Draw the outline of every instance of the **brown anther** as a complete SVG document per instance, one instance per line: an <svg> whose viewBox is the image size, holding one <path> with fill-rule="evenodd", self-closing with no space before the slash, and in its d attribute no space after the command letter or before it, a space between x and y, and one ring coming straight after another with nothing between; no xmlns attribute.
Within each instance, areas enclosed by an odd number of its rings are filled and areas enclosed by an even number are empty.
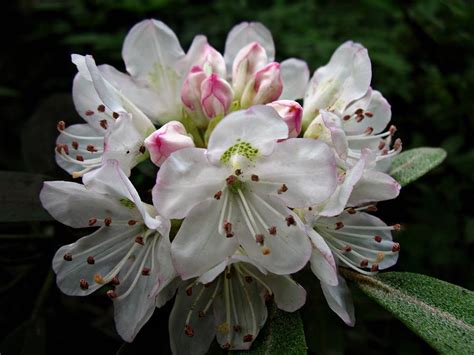
<svg viewBox="0 0 474 355"><path fill-rule="evenodd" d="M356 214L357 211L353 208L351 207L352 208L348 208L346 211L350 214Z"/></svg>
<svg viewBox="0 0 474 355"><path fill-rule="evenodd" d="M88 116L92 116L94 113L95 112L91 110L87 110L86 112L85 110L85 115Z"/></svg>
<svg viewBox="0 0 474 355"><path fill-rule="evenodd" d="M91 226L95 225L97 223L97 219L96 218L92 218L88 220L88 225Z"/></svg>
<svg viewBox="0 0 474 355"><path fill-rule="evenodd" d="M374 238L374 240L378 243L380 243L382 241L382 237L380 235L376 235Z"/></svg>
<svg viewBox="0 0 474 355"><path fill-rule="evenodd" d="M245 276L245 280L248 284L249 283L253 282L253 278L250 276Z"/></svg>
<svg viewBox="0 0 474 355"><path fill-rule="evenodd" d="M78 149L79 145L77 141L73 141L72 140L71 145L76 151Z"/></svg>
<svg viewBox="0 0 474 355"><path fill-rule="evenodd" d="M88 282L84 279L80 279L79 284L81 289L83 290L87 290L89 287L89 286Z"/></svg>
<svg viewBox="0 0 474 355"><path fill-rule="evenodd" d="M253 340L253 336L252 334L248 334L244 336L243 339L244 342L252 342Z"/></svg>
<svg viewBox="0 0 474 355"><path fill-rule="evenodd" d="M277 234L277 230L276 226L272 226L268 228L268 231L270 235L275 235Z"/></svg>
<svg viewBox="0 0 474 355"><path fill-rule="evenodd" d="M242 170L240 169L236 169L234 173L236 174L234 175L240 176L242 174Z"/></svg>
<svg viewBox="0 0 474 355"><path fill-rule="evenodd" d="M118 277L116 276L114 277L113 277L111 281L108 283L113 286L118 286L120 283L120 281Z"/></svg>
<svg viewBox="0 0 474 355"><path fill-rule="evenodd" d="M383 149L382 151L382 155L387 155L388 153L388 149Z"/></svg>
<svg viewBox="0 0 474 355"><path fill-rule="evenodd" d="M335 230L338 230L343 228L344 226L343 222L339 221L340 222L336 222L335 226Z"/></svg>
<svg viewBox="0 0 474 355"><path fill-rule="evenodd" d="M355 111L354 112L355 115L359 115L363 114L364 110L361 108L360 108Z"/></svg>
<svg viewBox="0 0 474 355"><path fill-rule="evenodd" d="M392 226L394 231L400 231L401 229L401 225L399 224L395 224Z"/></svg>
<svg viewBox="0 0 474 355"><path fill-rule="evenodd" d="M67 261L72 261L72 254L70 253L65 253L63 257L64 260Z"/></svg>
<svg viewBox="0 0 474 355"><path fill-rule="evenodd" d="M107 120L103 119L105 120L100 120L100 122L99 122L101 127L104 129L107 129L108 128L108 124Z"/></svg>
<svg viewBox="0 0 474 355"><path fill-rule="evenodd" d="M187 324L186 324L184 328L184 333L189 337L193 337L194 335L194 331L191 325Z"/></svg>
<svg viewBox="0 0 474 355"><path fill-rule="evenodd" d="M97 109L99 112L105 112L105 108L106 109L104 105L102 104L98 106Z"/></svg>
<svg viewBox="0 0 474 355"><path fill-rule="evenodd" d="M151 269L146 267L144 267L141 272L142 275L145 276L149 276L150 274Z"/></svg>
<svg viewBox="0 0 474 355"><path fill-rule="evenodd" d="M132 226L136 224L138 222L135 220L129 220L128 223L129 226Z"/></svg>
<svg viewBox="0 0 474 355"><path fill-rule="evenodd" d="M135 238L135 242L141 245L144 245L144 241L142 236L140 235Z"/></svg>
<svg viewBox="0 0 474 355"><path fill-rule="evenodd" d="M113 118L115 119L119 118L119 114L117 112L113 112L112 115Z"/></svg>
<svg viewBox="0 0 474 355"><path fill-rule="evenodd" d="M223 226L226 233L231 233L232 231L232 224L230 222L226 221L225 221Z"/></svg>
<svg viewBox="0 0 474 355"><path fill-rule="evenodd" d="M398 243L393 243L392 248L392 252L399 252L400 250L400 244Z"/></svg>
<svg viewBox="0 0 474 355"><path fill-rule="evenodd" d="M267 290L264 295L264 298L265 302L269 302L273 300L273 296L274 297L272 293L269 293Z"/></svg>
<svg viewBox="0 0 474 355"><path fill-rule="evenodd" d="M394 135L397 130L396 126L395 125L391 125L389 129L389 131L390 135Z"/></svg>
<svg viewBox="0 0 474 355"><path fill-rule="evenodd" d="M108 290L106 293L109 298L112 299L116 298L117 296L117 292L116 294L115 290Z"/></svg>
<svg viewBox="0 0 474 355"><path fill-rule="evenodd" d="M382 140L379 142L378 149L380 150L384 149L384 148L386 144L384 140Z"/></svg>
<svg viewBox="0 0 474 355"><path fill-rule="evenodd" d="M377 272L379 269L379 265L377 263L373 263L375 264L372 264L371 268L371 272Z"/></svg>
<svg viewBox="0 0 474 355"><path fill-rule="evenodd" d="M370 118L371 117L372 117L375 115L371 112L365 112L364 115Z"/></svg>
<svg viewBox="0 0 474 355"><path fill-rule="evenodd" d="M270 248L266 247L263 247L262 250L262 254L265 255L269 255L270 253Z"/></svg>
<svg viewBox="0 0 474 355"><path fill-rule="evenodd" d="M139 151L142 155L143 154L146 152L146 147L143 145L141 145L139 149Z"/></svg>
<svg viewBox="0 0 474 355"><path fill-rule="evenodd" d="M113 220L109 217L106 217L104 220L105 227L106 225L107 227L111 225L112 221Z"/></svg>
<svg viewBox="0 0 474 355"><path fill-rule="evenodd" d="M380 263L383 259L384 261L385 255L385 253L381 251L377 253L376 256L376 263Z"/></svg>
<svg viewBox="0 0 474 355"><path fill-rule="evenodd" d="M220 199L222 195L222 191L219 191L215 193L214 196L215 199L218 200Z"/></svg>
<svg viewBox="0 0 474 355"><path fill-rule="evenodd" d="M258 175L252 174L251 176L251 180L255 182L258 182L259 181L259 177Z"/></svg>
<svg viewBox="0 0 474 355"><path fill-rule="evenodd" d="M201 310L199 311L198 312L198 316L199 318L203 318L205 315L205 313Z"/></svg>
<svg viewBox="0 0 474 355"><path fill-rule="evenodd" d="M234 325L233 328L235 332L240 333L242 329L242 328L241 326L237 324L238 325Z"/></svg>
<svg viewBox="0 0 474 355"><path fill-rule="evenodd" d="M372 134L374 130L373 127L369 127L371 126L367 127L365 131L363 132L367 135L368 135Z"/></svg>
<svg viewBox="0 0 474 355"><path fill-rule="evenodd" d="M361 115L357 115L356 122L359 123L366 117L362 114Z"/></svg>
<svg viewBox="0 0 474 355"><path fill-rule="evenodd" d="M93 256L88 256L87 261L87 263L91 265L95 264L95 260Z"/></svg>
<svg viewBox="0 0 474 355"><path fill-rule="evenodd" d="M343 118L344 121L348 121L351 117L350 115L345 115Z"/></svg>
<svg viewBox="0 0 474 355"><path fill-rule="evenodd" d="M234 237L234 233L232 232L228 232L230 233L226 233L226 238L230 238Z"/></svg>
<svg viewBox="0 0 474 355"><path fill-rule="evenodd" d="M231 344L227 342L220 347L224 350L229 350L231 348Z"/></svg>
<svg viewBox="0 0 474 355"><path fill-rule="evenodd" d="M234 175L230 175L230 176L226 178L226 181L227 185L231 185L235 183L238 180L236 176Z"/></svg>
<svg viewBox="0 0 474 355"><path fill-rule="evenodd" d="M185 292L187 296L192 296L193 292L193 288L191 287L190 287L186 289Z"/></svg>
<svg viewBox="0 0 474 355"><path fill-rule="evenodd" d="M67 144L57 144L56 146L56 150L60 155L63 151L66 155L69 155L69 149Z"/></svg>
<svg viewBox="0 0 474 355"><path fill-rule="evenodd" d="M370 205L365 209L369 212L377 212L378 210L377 206L375 205Z"/></svg>
<svg viewBox="0 0 474 355"><path fill-rule="evenodd" d="M287 226L296 225L296 222L293 216L291 215L290 215L285 218L285 219L287 223Z"/></svg>
<svg viewBox="0 0 474 355"><path fill-rule="evenodd" d="M280 194L284 193L284 192L288 191L288 186L287 188L286 184L282 184L280 188L278 189L277 193Z"/></svg>
<svg viewBox="0 0 474 355"><path fill-rule="evenodd" d="M101 274L98 273L94 275L94 281L98 284L103 284L104 282L104 280Z"/></svg>
<svg viewBox="0 0 474 355"><path fill-rule="evenodd" d="M308 207L308 211L312 211L312 207Z"/></svg>
<svg viewBox="0 0 474 355"><path fill-rule="evenodd" d="M66 127L66 125L64 121L59 121L57 124L57 128L59 131L63 131Z"/></svg>
<svg viewBox="0 0 474 355"><path fill-rule="evenodd" d="M401 148L402 144L402 142L400 138L397 138L394 143L393 148L395 150L399 150Z"/></svg>
<svg viewBox="0 0 474 355"><path fill-rule="evenodd" d="M352 251L352 247L348 245L346 246L342 249L343 252L348 253Z"/></svg>
<svg viewBox="0 0 474 355"><path fill-rule="evenodd" d="M88 146L87 144L86 150L93 153L93 152L97 152L97 150L94 145L90 144Z"/></svg>
<svg viewBox="0 0 474 355"><path fill-rule="evenodd" d="M225 276L227 279L231 279L232 275L231 276L231 272L226 272Z"/></svg>
<svg viewBox="0 0 474 355"><path fill-rule="evenodd" d="M255 239L258 244L262 245L264 242L264 235L262 234L256 234Z"/></svg>
<svg viewBox="0 0 474 355"><path fill-rule="evenodd" d="M80 161L81 162L85 161L84 160L84 157L82 155L78 154L77 156L76 154L76 160Z"/></svg>
<svg viewBox="0 0 474 355"><path fill-rule="evenodd" d="M366 267L368 266L368 261L367 259L363 259L362 261L361 259L360 266L365 268Z"/></svg>

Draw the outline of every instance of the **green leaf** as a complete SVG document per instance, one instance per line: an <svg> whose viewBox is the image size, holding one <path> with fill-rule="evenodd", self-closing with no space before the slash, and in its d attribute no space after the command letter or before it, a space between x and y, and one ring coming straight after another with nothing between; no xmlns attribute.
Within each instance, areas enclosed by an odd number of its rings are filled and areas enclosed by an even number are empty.
<svg viewBox="0 0 474 355"><path fill-rule="evenodd" d="M241 352L232 352L232 354L249 355L268 355L272 354L299 355L303 355L307 354L307 349L302 321L299 312L290 313L281 311L273 305L269 307L269 315L266 324L260 333L249 351Z"/></svg>
<svg viewBox="0 0 474 355"><path fill-rule="evenodd" d="M46 176L20 172L16 172L0 171L0 222L44 221L53 219L43 208L39 199L39 194Z"/></svg>
<svg viewBox="0 0 474 355"><path fill-rule="evenodd" d="M345 269L341 269L342 275L355 283L361 290L400 320L412 330L426 341L435 349L441 353L460 354L470 354L474 348L474 292L452 284L430 277L418 274L403 272L391 272L380 274L374 277L370 277Z"/></svg>
<svg viewBox="0 0 474 355"><path fill-rule="evenodd" d="M421 147L402 152L393 159L390 175L398 181L403 186L404 186L416 180L440 164L445 159L447 155L446 151L440 148Z"/></svg>

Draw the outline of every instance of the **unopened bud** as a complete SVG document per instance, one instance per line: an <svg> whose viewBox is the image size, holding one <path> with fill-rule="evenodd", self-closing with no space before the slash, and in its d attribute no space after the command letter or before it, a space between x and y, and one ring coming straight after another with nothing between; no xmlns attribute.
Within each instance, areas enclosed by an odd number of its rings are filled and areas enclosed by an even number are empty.
<svg viewBox="0 0 474 355"><path fill-rule="evenodd" d="M232 71L232 80L235 98L240 99L247 84L252 78L255 73L267 63L268 58L265 50L258 42L252 42L240 50L234 59Z"/></svg>
<svg viewBox="0 0 474 355"><path fill-rule="evenodd" d="M228 111L231 105L233 98L233 94L231 86L226 81L215 74L212 74L204 80L201 85L201 101L202 109L207 118L211 119L217 116L224 116Z"/></svg>
<svg viewBox="0 0 474 355"><path fill-rule="evenodd" d="M295 101L289 100L277 100L266 105L275 109L280 116L284 120L288 127L289 133L289 138L296 138L301 131L301 123L302 119L303 109L300 104Z"/></svg>
<svg viewBox="0 0 474 355"><path fill-rule="evenodd" d="M283 87L280 72L280 64L275 62L268 64L264 67L255 73L254 77L247 84L242 95L241 103L241 107L245 108L253 105L270 103L278 99L282 93Z"/></svg>
<svg viewBox="0 0 474 355"><path fill-rule="evenodd" d="M207 126L208 121L204 115L201 106L201 86L202 82L206 79L206 73L198 66L194 66L189 73L186 78L181 89L181 99L187 112L193 120L198 126L203 127Z"/></svg>

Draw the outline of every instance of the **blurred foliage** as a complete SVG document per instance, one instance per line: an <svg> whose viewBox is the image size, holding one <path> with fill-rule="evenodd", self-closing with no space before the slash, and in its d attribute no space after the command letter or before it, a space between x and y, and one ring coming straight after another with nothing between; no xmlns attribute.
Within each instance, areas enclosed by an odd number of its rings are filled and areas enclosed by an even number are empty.
<svg viewBox="0 0 474 355"><path fill-rule="evenodd" d="M373 86L382 92L392 105L393 119L406 148L421 146L441 146L449 153L446 161L434 171L403 189L399 199L381 204L379 215L389 223L400 222L406 227L396 237L403 247L396 270L423 273L472 289L474 280L469 270L474 243L474 211L470 207L474 197L474 151L471 135L474 127L474 45L473 40L474 2L467 0L423 0L402 2L394 0L330 1L260 1L106 0L22 0L3 4L0 24L4 39L0 56L0 111L4 127L1 131L0 170L30 172L29 179L35 182L34 174L46 175L52 179L70 179L55 166L53 154L56 121L64 120L68 123L81 122L72 105L70 94L75 68L70 62L70 53L93 54L98 63L109 63L124 71L120 55L123 38L132 25L145 18L157 18L168 24L177 34L184 48L188 47L194 35L203 32L217 49L223 50L226 35L232 26L243 20L261 20L273 33L279 59L295 56L306 60L312 70L326 63L338 44L350 39L363 43L369 50L373 65ZM71 354L93 353L114 354L122 345L114 330L110 302L100 292L85 299L63 296L54 286L47 283L52 255L60 245L72 242L85 233L37 218L36 222L8 222L0 225L0 274L3 282L0 288L0 328L3 335L11 334L3 344L18 344L11 336L26 338L29 347L2 349L2 354L15 354L33 349L46 353L64 352ZM309 352L321 354L361 353L367 354L430 353L429 347L371 300L355 289L357 325L350 330L328 310L315 277L304 273L300 276L308 290L309 300L302 313ZM159 310L138 336L134 348L146 349L157 345L156 353L168 353L166 313L170 310L169 305ZM152 173L133 178L147 197L153 181ZM40 217L34 198L39 187L35 185L30 190L32 214ZM23 189L19 183L1 187L3 191ZM41 291L42 302L36 301Z"/></svg>

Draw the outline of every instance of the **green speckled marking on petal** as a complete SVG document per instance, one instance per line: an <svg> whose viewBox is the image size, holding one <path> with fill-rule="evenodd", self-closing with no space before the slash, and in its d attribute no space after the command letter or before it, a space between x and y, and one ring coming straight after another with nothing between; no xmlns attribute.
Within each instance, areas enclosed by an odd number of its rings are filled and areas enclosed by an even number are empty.
<svg viewBox="0 0 474 355"><path fill-rule="evenodd" d="M132 209L136 207L136 204L134 202L127 198L121 198L119 201L122 205L130 209Z"/></svg>
<svg viewBox="0 0 474 355"><path fill-rule="evenodd" d="M239 155L244 157L253 162L258 155L258 149L254 148L250 143L244 141L240 141L240 139L237 139L237 143L230 147L224 152L220 158L220 161L224 163L228 163L233 155Z"/></svg>

